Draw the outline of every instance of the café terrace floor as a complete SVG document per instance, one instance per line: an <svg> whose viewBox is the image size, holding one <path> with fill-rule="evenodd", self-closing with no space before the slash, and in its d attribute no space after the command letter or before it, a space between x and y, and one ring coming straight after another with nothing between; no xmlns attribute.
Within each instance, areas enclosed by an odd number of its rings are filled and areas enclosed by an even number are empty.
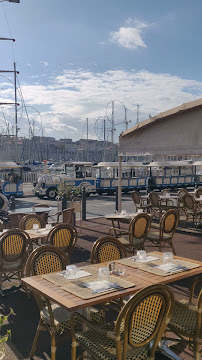
<svg viewBox="0 0 202 360"><path fill-rule="evenodd" d="M6 294L6 298L0 298L0 313L8 314L11 307L15 314L10 316L7 324L3 329L11 329L12 334L10 339L6 345L6 353L5 360L28 359L38 323L39 316L37 307L33 298L29 300L24 290L12 283L5 283L3 288ZM101 217L78 222L78 239L76 247L73 252L71 258L71 263L78 263L83 266L90 263L90 253L93 242L102 236L107 235L112 223L108 220ZM174 236L174 244L177 255L201 261L202 257L202 227L196 231L192 223L185 229L181 220L180 226ZM50 335L46 332L42 332L38 344L36 354L34 359L39 360L43 359L45 360L50 359ZM175 294L176 298L188 298L189 288L192 278L188 278L174 283L170 285ZM70 360L70 340L67 338L58 348L56 356L57 360ZM174 349L182 359L190 360L193 359L188 349L184 353L178 344ZM157 352L156 360L166 360L169 358ZM147 252L153 248L146 247ZM123 227L127 226L125 223Z"/></svg>

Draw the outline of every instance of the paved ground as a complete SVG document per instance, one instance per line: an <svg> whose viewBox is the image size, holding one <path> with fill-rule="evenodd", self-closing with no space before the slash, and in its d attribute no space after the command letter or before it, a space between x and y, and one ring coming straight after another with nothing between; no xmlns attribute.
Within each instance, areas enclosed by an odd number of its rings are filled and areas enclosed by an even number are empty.
<svg viewBox="0 0 202 360"><path fill-rule="evenodd" d="M11 339L6 346L6 355L5 360L28 360L30 351L33 341L39 318L38 310L33 298L29 300L26 294L20 287L12 286L8 283L3 285L6 293L6 297L1 299L0 310L3 314L8 314L10 306L14 311L15 315L11 315L5 329L11 329L12 333ZM111 223L102 217L80 222L77 219L78 230L79 236L77 245L71 257L71 263L78 263L86 266L90 261L90 253L93 242L98 238L108 233ZM182 226L174 236L174 242L176 249L178 255L197 260L201 260L202 246L200 230L196 231L190 226L187 233ZM50 337L48 333L42 333L40 337L35 358L37 360L45 360L50 359ZM190 277L188 279L170 284L177 298L187 298L189 293L188 289L192 280ZM70 342L67 338L62 345L58 348L57 355L57 360L70 360ZM175 350L179 353L182 358L188 360L192 359L188 351L184 353L178 346ZM156 360L166 360L166 357L160 354L157 354ZM26 204L28 199L29 203L30 198L25 198Z"/></svg>

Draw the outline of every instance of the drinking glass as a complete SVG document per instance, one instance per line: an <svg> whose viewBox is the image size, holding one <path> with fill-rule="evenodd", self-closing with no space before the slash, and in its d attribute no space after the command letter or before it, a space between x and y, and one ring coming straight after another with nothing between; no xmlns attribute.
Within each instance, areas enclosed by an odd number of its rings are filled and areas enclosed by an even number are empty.
<svg viewBox="0 0 202 360"><path fill-rule="evenodd" d="M122 210L121 213L121 215L126 215L126 210Z"/></svg>
<svg viewBox="0 0 202 360"><path fill-rule="evenodd" d="M99 279L107 279L109 276L109 268L107 267L101 267L103 268L99 268L98 271L98 275Z"/></svg>
<svg viewBox="0 0 202 360"><path fill-rule="evenodd" d="M140 250L138 251L137 252L137 261L141 262L145 262L147 258L146 253L146 251L144 250Z"/></svg>
<svg viewBox="0 0 202 360"><path fill-rule="evenodd" d="M173 253L171 252L164 252L163 255L163 262L164 264L168 264L173 262Z"/></svg>
<svg viewBox="0 0 202 360"><path fill-rule="evenodd" d="M143 212L143 208L142 210L141 208L137 210L137 213L142 213Z"/></svg>
<svg viewBox="0 0 202 360"><path fill-rule="evenodd" d="M33 224L33 230L39 230L39 224Z"/></svg>
<svg viewBox="0 0 202 360"><path fill-rule="evenodd" d="M51 229L52 228L52 224L48 223L47 225L46 223L46 229Z"/></svg>
<svg viewBox="0 0 202 360"><path fill-rule="evenodd" d="M77 271L77 267L74 265L68 265L70 266L66 266L66 275L69 276L73 277L73 279L76 275Z"/></svg>

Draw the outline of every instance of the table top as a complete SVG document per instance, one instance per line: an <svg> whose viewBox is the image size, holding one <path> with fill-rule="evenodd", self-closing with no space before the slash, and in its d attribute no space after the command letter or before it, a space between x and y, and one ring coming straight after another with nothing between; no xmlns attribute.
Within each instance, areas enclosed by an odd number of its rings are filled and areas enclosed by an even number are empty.
<svg viewBox="0 0 202 360"><path fill-rule="evenodd" d="M202 273L202 262L197 261L176 256L175 255L173 259L186 260L195 264L199 264L201 265L193 269L180 272L163 276L158 275L147 272L141 269L119 264L120 269L125 268L126 274L123 279L134 284L128 288L126 288L108 293L104 293L89 299L83 299L69 292L64 290L58 285L54 284L40 276L35 276L22 279L22 283L26 284L28 286L32 289L46 296L51 300L60 305L71 311L80 309L102 303L111 300L123 297L134 294L141 289L149 286L153 284L168 284L175 281L195 275ZM109 263L104 263L98 264L91 265L93 269L97 269L100 267L106 267ZM150 254L158 256L163 254L158 252L153 252Z"/></svg>
<svg viewBox="0 0 202 360"><path fill-rule="evenodd" d="M46 238L49 233L50 232L52 228L49 229L45 228L40 228L42 229L35 230L31 229L29 230L25 230L25 232L29 235L32 240L38 239L40 238L44 238L44 237Z"/></svg>
<svg viewBox="0 0 202 360"><path fill-rule="evenodd" d="M33 214L38 213L42 213L47 212L49 213L52 209L52 207L32 207L28 208L22 208L11 210L8 211L9 214L17 214L24 213L26 214L35 213Z"/></svg>
<svg viewBox="0 0 202 360"><path fill-rule="evenodd" d="M129 213L123 214L119 213L106 215L105 218L109 220L119 221L123 219L124 220L132 220L135 216L139 214L138 212L133 212L135 213Z"/></svg>
<svg viewBox="0 0 202 360"><path fill-rule="evenodd" d="M25 232L29 235L32 240L38 239L40 238L44 238L44 237L46 238L49 233L50 232L52 228L49 229L45 228L42 228L37 230L30 229L32 230L25 230ZM9 229L6 229L2 232L0 232L0 236L6 233Z"/></svg>

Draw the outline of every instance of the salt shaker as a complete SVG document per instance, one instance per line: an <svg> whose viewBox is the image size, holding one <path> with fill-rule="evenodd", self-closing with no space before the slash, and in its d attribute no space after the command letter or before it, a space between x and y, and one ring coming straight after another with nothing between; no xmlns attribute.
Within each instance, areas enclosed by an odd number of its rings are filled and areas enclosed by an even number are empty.
<svg viewBox="0 0 202 360"><path fill-rule="evenodd" d="M108 264L110 275L112 272L112 264L110 262L109 265Z"/></svg>
<svg viewBox="0 0 202 360"><path fill-rule="evenodd" d="M116 271L115 270L115 261L113 261L112 264L112 272Z"/></svg>

